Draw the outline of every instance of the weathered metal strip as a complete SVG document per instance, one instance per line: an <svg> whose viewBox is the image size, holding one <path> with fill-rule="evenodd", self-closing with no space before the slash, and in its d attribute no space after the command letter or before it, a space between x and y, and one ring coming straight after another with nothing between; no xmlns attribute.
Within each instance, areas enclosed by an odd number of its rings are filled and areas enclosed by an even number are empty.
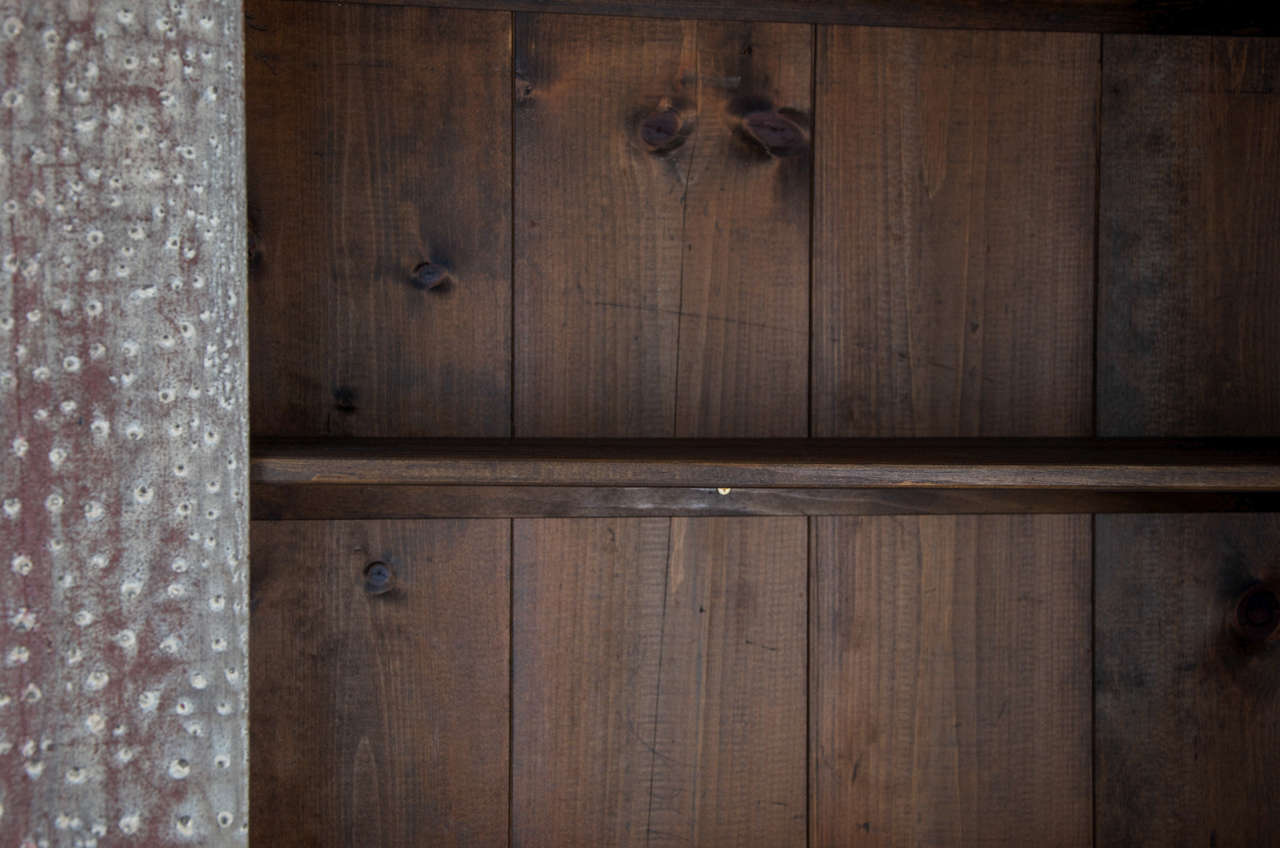
<svg viewBox="0 0 1280 848"><path fill-rule="evenodd" d="M7 845L242 845L247 839L247 462L242 44L240 0L0 0L0 605L0 841Z"/></svg>

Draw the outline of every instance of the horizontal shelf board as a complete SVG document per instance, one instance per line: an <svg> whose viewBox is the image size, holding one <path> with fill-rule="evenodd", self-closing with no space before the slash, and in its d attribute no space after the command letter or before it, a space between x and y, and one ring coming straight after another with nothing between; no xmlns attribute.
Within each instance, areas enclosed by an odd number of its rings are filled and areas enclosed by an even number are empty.
<svg viewBox="0 0 1280 848"><path fill-rule="evenodd" d="M371 5L422 6L479 10L718 20L761 21L929 28L1124 33L1273 35L1280 32L1276 7L1266 2L1190 0L1035 0L1031 2L997 2L993 0L736 0L509 0L353 0Z"/></svg>
<svg viewBox="0 0 1280 848"><path fill-rule="evenodd" d="M972 440L300 440L255 442L252 453L251 478L254 483L289 485L545 486L653 488L912 488L1005 490L1247 492L1280 491L1280 442L1273 440L1169 441L1135 440Z"/></svg>
<svg viewBox="0 0 1280 848"><path fill-rule="evenodd" d="M254 484L250 509L254 520L345 520L441 518L522 518L555 517L850 515L1221 512L1280 512L1280 493L1158 492L1082 492L1024 490L743 488L723 494L708 488L531 486L452 486L290 485Z"/></svg>

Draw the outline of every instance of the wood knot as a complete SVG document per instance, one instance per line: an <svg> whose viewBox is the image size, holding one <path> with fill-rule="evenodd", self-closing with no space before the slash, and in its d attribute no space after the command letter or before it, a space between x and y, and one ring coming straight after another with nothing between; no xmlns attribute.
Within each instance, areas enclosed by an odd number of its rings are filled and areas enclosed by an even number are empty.
<svg viewBox="0 0 1280 848"><path fill-rule="evenodd" d="M445 290L450 279L449 271L444 265L427 260L414 267L409 278L411 285L420 290Z"/></svg>
<svg viewBox="0 0 1280 848"><path fill-rule="evenodd" d="M639 135L641 142L653 153L657 154L669 152L683 144L690 130L678 111L673 108L663 108L650 113L639 124Z"/></svg>
<svg viewBox="0 0 1280 848"><path fill-rule="evenodd" d="M357 402L357 394L355 388L343 385L334 388L333 392L334 408L338 411L345 414L352 414L358 411Z"/></svg>
<svg viewBox="0 0 1280 848"><path fill-rule="evenodd" d="M1238 635L1248 643L1261 644L1271 639L1280 627L1280 598L1272 587L1262 583L1257 583L1248 589L1238 601L1232 623L1233 628Z"/></svg>
<svg viewBox="0 0 1280 848"><path fill-rule="evenodd" d="M393 589L395 584L395 575L387 563L380 561L374 561L367 565L364 572L364 587L367 594L374 595L385 594Z"/></svg>
<svg viewBox="0 0 1280 848"><path fill-rule="evenodd" d="M750 112L742 117L742 130L744 135L759 146L772 157L784 158L799 155L808 150L808 138L806 133L795 121L776 110Z"/></svg>
<svg viewBox="0 0 1280 848"><path fill-rule="evenodd" d="M515 102L518 107L530 104L534 100L535 86L533 82L521 73L517 73L514 78L514 92Z"/></svg>

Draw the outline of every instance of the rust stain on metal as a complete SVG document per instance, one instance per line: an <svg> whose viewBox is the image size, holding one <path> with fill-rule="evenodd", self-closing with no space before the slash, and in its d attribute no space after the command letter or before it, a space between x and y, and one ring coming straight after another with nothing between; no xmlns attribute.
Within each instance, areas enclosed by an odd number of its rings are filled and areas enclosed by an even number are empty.
<svg viewBox="0 0 1280 848"><path fill-rule="evenodd" d="M238 845L247 840L247 480L244 289L246 260L240 0L0 0L0 506L0 837L12 845Z"/></svg>

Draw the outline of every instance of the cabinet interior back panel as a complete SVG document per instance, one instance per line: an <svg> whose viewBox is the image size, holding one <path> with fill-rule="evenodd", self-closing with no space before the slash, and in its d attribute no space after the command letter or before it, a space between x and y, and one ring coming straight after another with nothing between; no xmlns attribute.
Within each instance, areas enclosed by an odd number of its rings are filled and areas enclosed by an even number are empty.
<svg viewBox="0 0 1280 848"><path fill-rule="evenodd" d="M256 436L505 436L510 434L510 14L385 7L247 0L246 71L250 227L251 427ZM448 279L429 289L435 267L447 269ZM414 270L430 264L415 286Z"/></svg>
<svg viewBox="0 0 1280 848"><path fill-rule="evenodd" d="M246 0L252 426L255 436L784 437L1090 437L1276 434L1280 427L1280 239L1276 41L812 26ZM1235 592L1275 574L1263 550L1276 529L1263 518L1097 518L1096 608L1091 624L1093 525L1085 515L539 519L520 493L521 520L256 522L253 545L253 815L260 844L767 844L1128 844L1148 838L1255 842L1273 826L1263 765L1276 750L1274 673L1237 643L1216 641ZM366 595L361 570L381 558L398 574L393 593ZM334 509L361 498L343 488Z"/></svg>
<svg viewBox="0 0 1280 848"><path fill-rule="evenodd" d="M813 846L878 845L1089 845L1091 836L1090 520L1088 516L881 516L812 519L810 822Z"/></svg>
<svg viewBox="0 0 1280 848"><path fill-rule="evenodd" d="M807 435L807 401L812 27L804 26L517 14L515 51L515 434L519 436L775 437Z"/></svg>
<svg viewBox="0 0 1280 848"><path fill-rule="evenodd" d="M1280 436L1280 165L1280 39L1157 38L1121 36L1105 40L1099 270L1098 423L1101 436Z"/></svg>
<svg viewBox="0 0 1280 848"><path fill-rule="evenodd" d="M687 518L519 520L514 523L513 601L512 782L513 834L517 845L805 846L806 842L805 713L806 519L786 518Z"/></svg>
<svg viewBox="0 0 1280 848"><path fill-rule="evenodd" d="M1124 36L1105 39L1100 214L1098 419L1101 436L1280 435L1280 124L1280 39L1179 39ZM1275 554L1278 530L1275 516L1099 516L1097 520L1095 635L1098 846L1177 842L1225 845L1266 844L1280 828L1280 782L1270 764L1280 758L1280 686L1275 639L1259 645L1232 631L1238 601L1255 584L1280 585Z"/></svg>
<svg viewBox="0 0 1280 848"><path fill-rule="evenodd" d="M504 844L508 836L509 520L429 520L411 521L255 522L252 528L251 733L253 841L261 846L464 846ZM388 593L372 594L364 588L369 563L384 562L394 577Z"/></svg>
<svg viewBox="0 0 1280 848"><path fill-rule="evenodd" d="M819 29L816 90L812 396L813 435L831 437L1076 436L1092 435L1093 299L1099 37L1089 35L824 27Z"/></svg>

